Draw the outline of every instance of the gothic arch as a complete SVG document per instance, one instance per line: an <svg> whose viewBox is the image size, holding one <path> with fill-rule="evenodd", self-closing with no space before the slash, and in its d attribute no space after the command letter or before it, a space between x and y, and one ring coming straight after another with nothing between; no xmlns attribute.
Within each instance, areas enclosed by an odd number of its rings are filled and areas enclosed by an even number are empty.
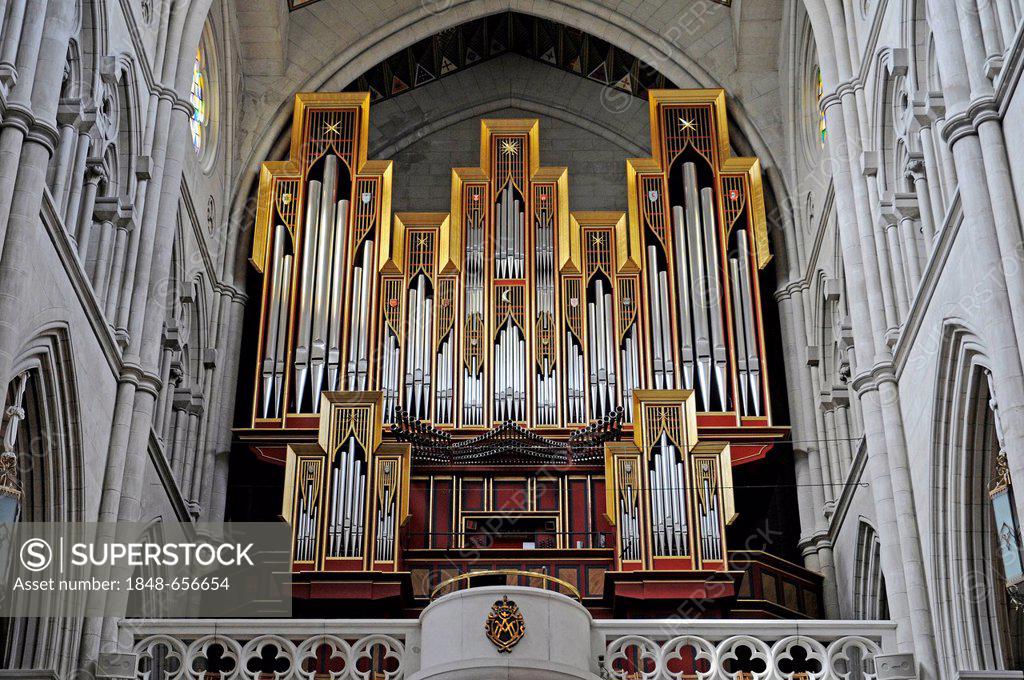
<svg viewBox="0 0 1024 680"><path fill-rule="evenodd" d="M1002 561L996 550L988 490L991 486L996 454L999 449L996 402L990 388L988 360L978 337L957 319L946 323L940 345L935 394L931 504L934 524L932 531L932 563L937 631L943 638L938 648L944 651L948 671L1005 668L1015 660L1014 648L1019 649L1019 631L1012 632L1010 626L1020 624L1010 620L1003 583L997 570Z"/></svg>
<svg viewBox="0 0 1024 680"><path fill-rule="evenodd" d="M867 520L861 517L858 530L854 591L854 602L853 615L855 619L880 620L889 618L888 605L886 596L884 575L881 568L880 541L874 528Z"/></svg>
<svg viewBox="0 0 1024 680"><path fill-rule="evenodd" d="M499 12L516 11L575 26L619 48L659 65L659 69L667 78L683 87L722 87L721 83L699 63L662 36L641 25L631 18L609 12L589 0L568 4L557 2L527 2L523 0L466 0L458 4L458 11L433 13L426 5L365 35L363 39L342 50L296 87L296 92L341 90L369 68L402 49L451 26ZM243 209L261 160L270 157L274 146L290 123L292 112L291 97L284 97L279 107L261 123L261 131L254 137L257 141L243 158L232 211L237 214ZM780 166L772 146L767 143L739 100L731 99L729 104L733 141L741 137L742 151L759 157L765 170L766 179L780 206L790 204L787 186L777 170Z"/></svg>
<svg viewBox="0 0 1024 680"><path fill-rule="evenodd" d="M878 184L880 193L890 193L908 191L903 172L909 149L904 122L909 104L907 66L904 62L905 51L889 48L879 52L877 59L877 71L875 87L875 107L871 114L874 131L874 145L878 152Z"/></svg>
<svg viewBox="0 0 1024 680"><path fill-rule="evenodd" d="M27 382L19 401L25 417L19 424L16 445L22 489L21 521L69 522L84 520L82 440L79 418L79 401L69 332L65 324L56 324L41 329L24 347L15 361L12 375L27 375ZM80 612L70 611L65 603L61 617L50 619L26 618L5 620L3 627L4 645L4 668L52 669L64 676L76 667L77 640L81 626ZM5 401L14 405L16 379Z"/></svg>
<svg viewBox="0 0 1024 680"><path fill-rule="evenodd" d="M521 97L514 98L497 97L469 108L458 107L447 115L429 120L423 125L418 125L414 134L395 134L389 135L388 143L371 148L368 155L372 158L391 158L426 137L470 119L484 118L504 109L509 108L525 109L569 124L581 127L601 137L623 150L623 153L639 157L649 152L643 146L614 129L591 119L580 119L577 113L560 108L537 98ZM284 148L279 157L285 157L288 149Z"/></svg>

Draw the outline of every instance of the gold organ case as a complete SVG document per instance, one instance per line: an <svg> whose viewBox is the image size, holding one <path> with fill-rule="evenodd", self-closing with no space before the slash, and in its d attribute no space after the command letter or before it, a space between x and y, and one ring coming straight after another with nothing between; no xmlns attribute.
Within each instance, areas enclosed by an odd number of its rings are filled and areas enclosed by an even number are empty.
<svg viewBox="0 0 1024 680"><path fill-rule="evenodd" d="M528 583L531 573L573 584L585 602L622 611L642 602L701 596L709 582L732 583L725 528L735 516L731 468L763 457L786 430L772 423L758 278L770 257L759 161L731 156L723 90L654 90L649 93L652 157L626 160L626 212L572 212L566 168L541 166L541 129L537 119L481 120L479 167L452 168L449 213L391 213L393 163L366 159L370 96L356 93L296 95L289 161L263 163L251 263L264 275L251 425L238 434L259 456L285 464L284 518L294 526L293 568L299 597L423 603L444 580L482 569ZM469 549L489 555L482 563L459 557Z"/></svg>

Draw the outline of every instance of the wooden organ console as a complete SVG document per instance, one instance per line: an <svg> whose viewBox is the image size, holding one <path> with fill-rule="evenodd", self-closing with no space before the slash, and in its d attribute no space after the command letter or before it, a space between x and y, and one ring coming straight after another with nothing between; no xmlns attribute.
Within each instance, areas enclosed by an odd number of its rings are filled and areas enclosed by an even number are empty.
<svg viewBox="0 0 1024 680"><path fill-rule="evenodd" d="M759 162L730 156L723 90L650 91L651 158L627 160L626 212L571 212L567 168L542 166L538 120L482 120L479 167L452 169L450 213L391 213L392 163L366 159L369 99L365 94L301 94L296 97L289 161L263 163L252 262L264 277L251 426L239 435L258 456L285 464L283 518L293 526L295 593L310 600L372 599L404 609L422 605L451 579L470 572L503 574L527 584L535 573L572 586L588 606L624 613L657 612L684 599L725 601L736 596L737 572L731 570L725 529L734 517L732 467L763 457L786 430L772 424L757 272L770 261Z"/></svg>

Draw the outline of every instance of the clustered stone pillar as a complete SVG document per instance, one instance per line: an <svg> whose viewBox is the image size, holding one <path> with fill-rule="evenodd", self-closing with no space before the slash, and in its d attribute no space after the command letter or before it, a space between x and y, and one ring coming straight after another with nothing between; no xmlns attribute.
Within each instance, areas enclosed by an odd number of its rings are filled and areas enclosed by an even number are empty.
<svg viewBox="0 0 1024 680"><path fill-rule="evenodd" d="M819 56L828 93L821 101L829 121L828 150L831 157L838 225L854 340L853 385L859 401L867 449L867 470L874 499L890 612L897 625L898 649L915 653L922 678L936 674L936 656L920 539L910 485L909 467L890 347L898 321L894 319L887 298L901 246L896 229L890 228L888 241L870 217L881 213L882 203L870 178L878 162L862 149L866 126L861 112L866 110L853 64L856 41L852 40L844 17L839 14L838 2L806 2L817 41ZM897 300L905 310L909 301L904 297Z"/></svg>

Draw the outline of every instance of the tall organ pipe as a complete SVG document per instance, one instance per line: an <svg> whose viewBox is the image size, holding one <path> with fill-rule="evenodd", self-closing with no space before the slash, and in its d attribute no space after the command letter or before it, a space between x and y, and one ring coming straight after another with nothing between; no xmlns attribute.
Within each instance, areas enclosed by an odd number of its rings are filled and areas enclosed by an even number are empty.
<svg viewBox="0 0 1024 680"><path fill-rule="evenodd" d="M687 235L687 247L689 255L689 273L691 277L691 307L693 311L697 374L701 396L702 410L707 411L709 407L709 398L711 363L711 349L709 336L705 270L705 257L701 230L700 201L697 183L696 168L693 163L684 163L683 170L685 212Z"/></svg>
<svg viewBox="0 0 1024 680"><path fill-rule="evenodd" d="M328 380L326 389L333 390L340 388L339 376L342 336L342 322L345 311L342 306L342 288L348 259L345 250L347 231L349 200L343 199L337 203L335 222L334 242L332 253L331 282L332 280L328 318L328 351L327 355L328 371ZM347 311L351 315L355 311L350 307Z"/></svg>
<svg viewBox="0 0 1024 680"><path fill-rule="evenodd" d="M647 245L647 265L646 269L648 288L648 297L651 316L651 325L650 332L652 348L652 358L655 389L666 389L665 370L665 352L672 350L662 346L664 336L662 332L663 320L657 262L657 245Z"/></svg>
<svg viewBox="0 0 1024 680"><path fill-rule="evenodd" d="M676 273L676 297L681 335L681 345L680 352L683 371L683 386L687 389L692 389L694 384L693 323L690 292L691 288L688 275L687 256L685 236L685 218L683 208L679 206L672 206L673 230L674 262Z"/></svg>
<svg viewBox="0 0 1024 680"><path fill-rule="evenodd" d="M720 254L718 244L718 232L713 189L703 188L700 195L705 239L705 249L707 260L708 284L708 299L711 322L712 355L714 361L716 385L722 411L728 409L727 396L727 354L725 332L721 304Z"/></svg>
<svg viewBox="0 0 1024 680"><path fill-rule="evenodd" d="M312 381L312 409L317 412L322 389L326 359L328 316L330 312L329 295L329 278L331 271L331 249L333 244L332 231L334 224L334 217L337 186L337 156L327 155L324 161L323 182L317 226L317 241L314 298L310 356L310 369Z"/></svg>
<svg viewBox="0 0 1024 680"><path fill-rule="evenodd" d="M302 271L299 286L301 294L298 314L296 320L297 333L294 364L295 376L295 407L298 412L302 412L308 377L308 366L311 339L315 268L316 241L318 232L318 221L322 182L312 179L307 186L307 197L306 215L303 231Z"/></svg>
<svg viewBox="0 0 1024 680"><path fill-rule="evenodd" d="M741 297L743 304L743 317L747 348L747 361L749 374L750 392L754 415L761 415L761 407L760 368L758 346L755 328L755 321L756 315L750 271L750 254L746 230L738 230L737 235L737 246L739 258L739 277Z"/></svg>
<svg viewBox="0 0 1024 680"><path fill-rule="evenodd" d="M277 225L275 230L272 260L273 268L271 283L269 317L266 331L262 373L262 417L276 416L280 410L277 405L271 410L271 404L280 401L279 384L276 380L279 358L283 354L284 344L279 344L282 329L287 328L287 290L289 283L291 257L283 255L287 233L284 225ZM286 312L282 318L282 308Z"/></svg>
<svg viewBox="0 0 1024 680"><path fill-rule="evenodd" d="M749 375L747 343L744 320L743 303L739 273L738 259L730 257L729 260L734 333L736 350L738 382L740 390L740 402L739 410L742 415L749 415Z"/></svg>

